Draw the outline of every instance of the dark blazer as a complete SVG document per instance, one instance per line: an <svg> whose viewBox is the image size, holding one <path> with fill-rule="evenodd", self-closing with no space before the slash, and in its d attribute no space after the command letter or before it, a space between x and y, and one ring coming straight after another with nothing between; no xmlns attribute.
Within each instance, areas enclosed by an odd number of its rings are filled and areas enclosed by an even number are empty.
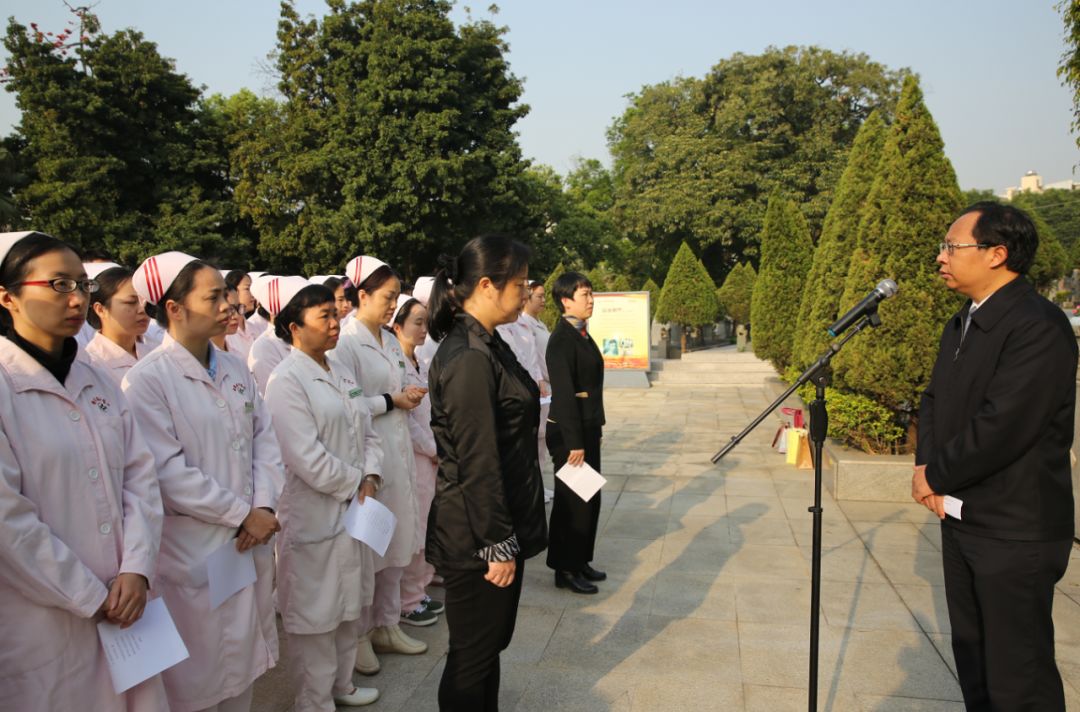
<svg viewBox="0 0 1080 712"><path fill-rule="evenodd" d="M429 382L432 413L431 421L440 462L435 493L429 516L426 543L426 559L439 569L486 569L487 564L476 556L479 549L501 543L516 535L523 559L534 556L547 547L547 527L543 488L536 445L539 423L539 388L498 334L489 334L472 316L458 313L453 326L441 343L430 365Z"/></svg>
<svg viewBox="0 0 1080 712"><path fill-rule="evenodd" d="M558 424L568 450L584 449L583 427L601 428L605 423L603 399L604 362L601 353L592 339L583 335L564 318L560 318L553 330L546 349L546 358L551 386L552 400L549 413L549 420Z"/></svg>
<svg viewBox="0 0 1080 712"><path fill-rule="evenodd" d="M1070 453L1073 436L1078 349L1073 330L1062 310L1044 298L1022 277L997 290L972 316L971 325L961 345L962 328L970 300L945 326L931 380L920 402L916 464L925 464L928 483L936 493L953 495L963 501L962 521L946 517L945 524L976 535L1015 540L1053 540L1073 537L1074 529Z"/></svg>

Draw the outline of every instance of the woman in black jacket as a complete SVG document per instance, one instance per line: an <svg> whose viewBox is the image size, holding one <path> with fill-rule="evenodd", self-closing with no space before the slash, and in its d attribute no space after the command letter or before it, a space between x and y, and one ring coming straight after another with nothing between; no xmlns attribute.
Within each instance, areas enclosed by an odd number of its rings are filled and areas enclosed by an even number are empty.
<svg viewBox="0 0 1080 712"><path fill-rule="evenodd" d="M524 560L541 552L547 544L543 489L536 448L527 446L536 441L539 424L539 389L495 330L497 325L516 321L527 297L528 247L501 236L485 236L470 241L449 268L438 271L430 302L429 333L441 343L428 371L433 427L440 463L427 532L426 557L445 580L449 651L439 690L440 711L498 710L499 654L511 641L520 595Z"/></svg>
<svg viewBox="0 0 1080 712"><path fill-rule="evenodd" d="M602 355L585 328L593 310L592 284L583 274L568 272L560 276L553 285L552 296L562 316L553 329L545 352L552 391L552 401L548 420L546 440L556 473L566 464L579 465L585 462L597 471L601 471L601 450L602 428L605 422L603 402L604 363ZM597 492L587 503L560 480L556 478L550 528L551 535L546 564L555 570L555 586L583 594L597 594L595 582L606 580L606 574L591 567L600 511L601 493Z"/></svg>

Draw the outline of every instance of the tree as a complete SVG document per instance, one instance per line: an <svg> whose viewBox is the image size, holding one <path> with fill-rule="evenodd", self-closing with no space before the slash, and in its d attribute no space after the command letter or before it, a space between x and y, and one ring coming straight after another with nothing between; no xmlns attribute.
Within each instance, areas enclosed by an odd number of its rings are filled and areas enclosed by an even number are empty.
<svg viewBox="0 0 1080 712"><path fill-rule="evenodd" d="M1053 189L1038 193L1021 193L1014 198L1013 202L1030 214L1036 214L1043 219L1064 247L1070 248L1080 240L1080 191Z"/></svg>
<svg viewBox="0 0 1080 712"><path fill-rule="evenodd" d="M886 126L879 112L874 112L866 120L857 135L827 215L806 282L800 305L793 348L793 363L802 368L812 363L828 345L829 339L826 329L838 317L838 306L844 290L852 247L855 241L865 201L878 169L886 132Z"/></svg>
<svg viewBox="0 0 1080 712"><path fill-rule="evenodd" d="M1061 277L1065 276L1072 266L1070 256L1056 236L1056 232L1043 217L1040 211L1035 207L1038 201L1036 194L1021 193L1013 198L1012 204L1026 213L1032 220L1039 238L1039 243L1034 261L1027 275L1028 280L1041 292L1048 293Z"/></svg>
<svg viewBox="0 0 1080 712"><path fill-rule="evenodd" d="M718 298L721 311L729 317L737 324L748 324L750 319L752 300L757 275L751 263L747 262L736 264L728 274L723 284L718 291Z"/></svg>
<svg viewBox="0 0 1080 712"><path fill-rule="evenodd" d="M53 34L9 20L4 45L10 55L5 71L6 90L14 92L22 115L16 130L20 170L26 174L26 183L15 195L20 210L35 229L49 232L83 247L103 248L119 261L135 263L154 250L181 249L210 257L241 257L251 249L245 235L237 233L224 156L219 150L219 132L201 104L199 91L140 33L130 29L101 35L97 18L84 9L74 9L75 17L63 31Z"/></svg>
<svg viewBox="0 0 1080 712"><path fill-rule="evenodd" d="M717 316L718 310L715 285L700 261L693 253L688 245L683 243L680 247L666 276L655 315L655 319L660 322L676 323L683 327L681 343L682 353L686 353L686 332L688 328L702 326L713 322Z"/></svg>
<svg viewBox="0 0 1080 712"><path fill-rule="evenodd" d="M615 195L613 214L617 225L631 240L644 273L658 273L684 241L702 257L712 275L724 275L738 260L756 256L768 196L777 188L803 206L813 235L818 235L849 148L862 122L876 109L890 117L904 72L892 72L861 54L836 53L815 47L770 48L758 56L737 54L717 64L703 79L684 78L646 87L630 98L630 105L609 129L608 140L614 161Z"/></svg>
<svg viewBox="0 0 1080 712"><path fill-rule="evenodd" d="M654 317L658 304L660 292L660 287L650 278L648 278L639 291L647 291L649 294L650 314L650 318Z"/></svg>
<svg viewBox="0 0 1080 712"><path fill-rule="evenodd" d="M257 219L263 257L271 264L290 263L310 271L336 269L359 252L377 255L409 276L428 270L441 252L455 252L467 239L487 231L519 231L525 219L521 180L525 168L512 126L529 111L520 101L522 84L508 69L504 31L489 21L468 21L456 27L448 15L452 4L444 0L328 0L328 12L322 19L301 19L292 2L282 2L278 31L277 64L284 103L279 131L273 138L283 149L271 153L260 190L278 210Z"/></svg>
<svg viewBox="0 0 1080 712"><path fill-rule="evenodd" d="M806 279L813 259L813 246L807 221L795 203L777 193L769 199L761 242L761 265L753 290L750 320L753 325L753 343L755 355L770 361L781 374L791 362L795 330Z"/></svg>
<svg viewBox="0 0 1080 712"><path fill-rule="evenodd" d="M899 285L898 297L882 302L879 310L883 324L870 335L853 340L834 360L837 385L868 396L894 411L911 411L929 379L944 321L958 309L961 300L942 285L934 258L943 235L961 209L960 192L952 166L944 154L944 145L937 127L925 105L916 77L906 78L894 121L889 129L878 174L869 193L840 306L843 312L863 297L880 279L891 278Z"/></svg>
<svg viewBox="0 0 1080 712"><path fill-rule="evenodd" d="M556 304L553 294L553 286L558 277L567 272L562 263L559 263L550 273L544 284L545 292L547 299L543 311L541 312L540 319L550 330L554 328L561 314L561 312Z"/></svg>
<svg viewBox="0 0 1080 712"><path fill-rule="evenodd" d="M1074 131L1080 130L1080 5L1074 0L1061 0L1056 7L1062 14L1065 32L1066 51L1061 58L1057 73L1063 84L1073 90L1073 118L1072 127ZM1080 136L1077 140L1080 147Z"/></svg>

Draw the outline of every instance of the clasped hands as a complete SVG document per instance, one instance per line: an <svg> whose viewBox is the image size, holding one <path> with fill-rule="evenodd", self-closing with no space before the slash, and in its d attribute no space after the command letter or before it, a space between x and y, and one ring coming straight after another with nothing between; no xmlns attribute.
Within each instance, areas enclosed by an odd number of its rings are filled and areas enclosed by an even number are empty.
<svg viewBox="0 0 1080 712"><path fill-rule="evenodd" d="M394 407L403 410L411 410L417 407L427 393L429 389L412 385L408 385L401 391L391 395Z"/></svg>
<svg viewBox="0 0 1080 712"><path fill-rule="evenodd" d="M274 533L281 530L280 524L273 512L265 508L252 508L242 523L236 538L237 542L237 551L243 552L257 545L269 543Z"/></svg>
<svg viewBox="0 0 1080 712"><path fill-rule="evenodd" d="M912 496L915 501L925 506L941 519L945 519L944 496L934 492L929 485L926 478L926 465L915 465L912 481Z"/></svg>

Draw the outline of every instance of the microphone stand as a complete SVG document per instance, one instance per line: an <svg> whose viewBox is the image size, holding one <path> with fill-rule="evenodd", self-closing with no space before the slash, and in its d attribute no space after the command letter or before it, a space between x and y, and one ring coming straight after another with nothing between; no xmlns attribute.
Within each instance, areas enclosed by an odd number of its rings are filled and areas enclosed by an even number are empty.
<svg viewBox="0 0 1080 712"><path fill-rule="evenodd" d="M816 396L809 409L809 435L812 445L814 468L814 506L807 508L813 518L812 549L812 570L808 712L816 712L817 707L821 581L822 520L823 510L821 504L823 474L822 469L823 449L828 427L828 418L825 394L825 389L829 379L827 368L832 359L849 340L868 327L880 327L881 321L875 305L840 340L831 344L815 363L805 370L791 386L761 413L741 432L735 436L718 452L710 460L715 465L732 450L756 427L804 384L813 380L816 387Z"/></svg>

